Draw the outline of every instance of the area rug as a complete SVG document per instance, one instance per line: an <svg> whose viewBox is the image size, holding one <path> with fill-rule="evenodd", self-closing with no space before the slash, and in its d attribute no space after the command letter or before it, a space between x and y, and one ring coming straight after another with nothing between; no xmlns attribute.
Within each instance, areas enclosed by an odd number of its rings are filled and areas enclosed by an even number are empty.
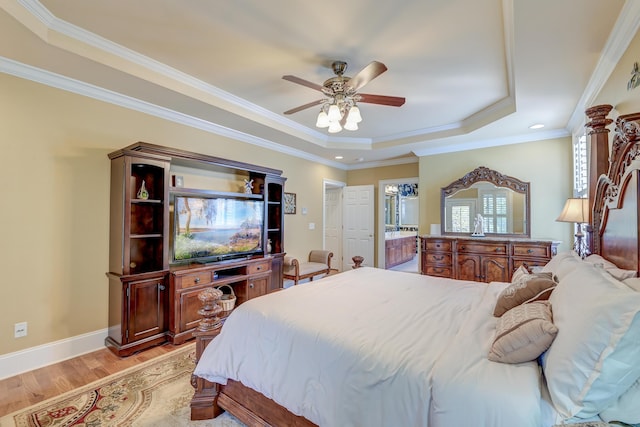
<svg viewBox="0 0 640 427"><path fill-rule="evenodd" d="M60 427L81 426L85 427L128 426L180 427L184 426L205 427L242 427L245 426L232 416L225 413L213 420L197 421L190 421L190 401L194 391L190 383L190 377L195 365L195 345L191 344L90 384L0 418L0 427Z"/></svg>

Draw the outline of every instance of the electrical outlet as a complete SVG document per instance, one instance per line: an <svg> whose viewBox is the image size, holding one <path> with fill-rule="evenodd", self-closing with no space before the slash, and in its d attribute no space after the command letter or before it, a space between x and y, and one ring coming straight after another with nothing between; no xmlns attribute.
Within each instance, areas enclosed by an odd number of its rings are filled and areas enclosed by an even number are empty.
<svg viewBox="0 0 640 427"><path fill-rule="evenodd" d="M27 322L19 322L21 323L16 323L14 326L14 337L16 338L23 337L27 336Z"/></svg>

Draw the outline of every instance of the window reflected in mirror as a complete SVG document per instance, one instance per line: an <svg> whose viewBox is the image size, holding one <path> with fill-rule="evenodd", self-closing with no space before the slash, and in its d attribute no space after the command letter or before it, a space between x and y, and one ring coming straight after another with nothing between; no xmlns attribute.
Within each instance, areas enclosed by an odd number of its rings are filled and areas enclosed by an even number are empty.
<svg viewBox="0 0 640 427"><path fill-rule="evenodd" d="M529 214L529 184L484 167L480 167L442 189L441 207L442 229L443 234L471 234L474 230L474 220L477 214L481 214L484 234L493 235L530 237Z"/></svg>

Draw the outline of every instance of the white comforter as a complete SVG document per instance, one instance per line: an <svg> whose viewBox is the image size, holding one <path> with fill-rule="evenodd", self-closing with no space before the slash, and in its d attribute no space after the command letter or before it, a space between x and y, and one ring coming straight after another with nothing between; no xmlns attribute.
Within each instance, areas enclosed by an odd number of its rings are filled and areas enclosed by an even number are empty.
<svg viewBox="0 0 640 427"><path fill-rule="evenodd" d="M370 268L360 268L248 301L237 308L227 320L220 335L207 347L194 373L213 382L225 384L227 378L237 380L271 398L279 404L321 426L432 426L436 427L475 426L499 427L548 426L554 422L542 419L544 401L540 398L539 373L535 362L516 365L497 364L486 359L496 323L492 313L496 297L505 285L458 281Z"/></svg>

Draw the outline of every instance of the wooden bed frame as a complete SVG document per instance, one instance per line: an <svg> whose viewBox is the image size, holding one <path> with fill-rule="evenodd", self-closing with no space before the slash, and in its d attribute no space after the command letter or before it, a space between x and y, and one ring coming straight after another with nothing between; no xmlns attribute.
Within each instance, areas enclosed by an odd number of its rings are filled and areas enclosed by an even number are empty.
<svg viewBox="0 0 640 427"><path fill-rule="evenodd" d="M590 198L593 202L589 230L590 253L598 254L613 262L620 268L640 271L640 126L640 113L621 116L617 119L610 158L607 126L613 121L605 117L613 107L606 105L589 108L586 113L590 120L588 124L591 160L590 169ZM196 390L191 403L191 420L197 420L214 418L226 410L248 426L316 426L311 421L293 414L270 399L236 381L230 381L224 386L209 382L194 375L191 382ZM212 293L201 297L205 308L201 312L204 318L195 335L198 361L208 343L219 333L222 322L216 317L220 310L216 310L216 295Z"/></svg>

